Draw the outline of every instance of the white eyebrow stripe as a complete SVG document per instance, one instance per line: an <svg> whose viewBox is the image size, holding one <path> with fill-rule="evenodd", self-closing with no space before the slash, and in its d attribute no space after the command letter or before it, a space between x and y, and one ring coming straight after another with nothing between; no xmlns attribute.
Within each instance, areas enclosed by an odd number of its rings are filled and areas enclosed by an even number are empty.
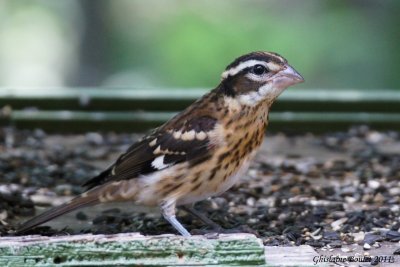
<svg viewBox="0 0 400 267"><path fill-rule="evenodd" d="M251 67L258 64L262 65L265 67L267 67L267 65L265 61L253 60L249 60L244 62L243 62L238 65L223 72L221 76L222 76L223 79L227 78L229 76L233 76L240 72L241 71L246 68Z"/></svg>
<svg viewBox="0 0 400 267"><path fill-rule="evenodd" d="M267 68L272 71L278 71L280 70L280 66L274 63L270 63L272 62L268 63L267 64Z"/></svg>

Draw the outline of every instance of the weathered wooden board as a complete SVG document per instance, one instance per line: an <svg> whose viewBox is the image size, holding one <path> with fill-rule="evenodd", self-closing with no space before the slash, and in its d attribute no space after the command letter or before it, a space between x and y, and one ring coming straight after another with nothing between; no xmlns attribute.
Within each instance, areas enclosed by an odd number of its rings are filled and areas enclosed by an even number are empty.
<svg viewBox="0 0 400 267"><path fill-rule="evenodd" d="M108 266L114 265L123 266L204 266L265 266L264 248L261 241L251 234L239 234L221 235L217 238L213 239L202 236L195 236L188 238L173 235L151 236L145 236L135 233L126 233L114 235L95 235L87 234L83 235L52 237L36 236L6 237L0 237L0 266L55 266Z"/></svg>
<svg viewBox="0 0 400 267"><path fill-rule="evenodd" d="M329 266L328 263L315 262L319 258L319 254L310 246L306 245L300 245L302 246L284 247L277 247L279 246L271 247L269 246L265 247L265 256L268 266L300 267L316 266L320 267Z"/></svg>

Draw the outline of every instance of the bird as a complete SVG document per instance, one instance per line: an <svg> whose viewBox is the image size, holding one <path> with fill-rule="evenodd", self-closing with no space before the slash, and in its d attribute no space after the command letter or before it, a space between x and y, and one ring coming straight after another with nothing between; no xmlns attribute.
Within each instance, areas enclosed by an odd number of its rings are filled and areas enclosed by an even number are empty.
<svg viewBox="0 0 400 267"><path fill-rule="evenodd" d="M120 155L113 164L96 176L84 183L86 191L66 203L48 210L24 223L17 229L17 233L23 233L41 224L77 209L102 203L131 201L137 204L147 206L158 206L163 216L182 236L189 237L190 233L179 221L176 216L176 208L187 207L201 200L220 195L237 183L240 177L244 175L264 139L264 132L268 124L271 105L286 88L304 81L303 77L291 66L285 58L274 52L257 51L245 54L237 58L225 68L218 85L161 126L153 130L129 147L126 152ZM209 219L192 209L187 208L204 221L212 223Z"/></svg>

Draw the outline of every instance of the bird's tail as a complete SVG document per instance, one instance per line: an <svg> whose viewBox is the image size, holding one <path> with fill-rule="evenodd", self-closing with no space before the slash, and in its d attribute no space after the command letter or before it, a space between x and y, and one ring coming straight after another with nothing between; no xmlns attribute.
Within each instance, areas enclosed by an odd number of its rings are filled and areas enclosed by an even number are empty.
<svg viewBox="0 0 400 267"><path fill-rule="evenodd" d="M57 207L52 208L29 220L22 224L17 230L17 234L23 233L31 229L36 226L37 226L57 217L70 212L79 208L98 204L100 202L97 195L92 193L85 193Z"/></svg>

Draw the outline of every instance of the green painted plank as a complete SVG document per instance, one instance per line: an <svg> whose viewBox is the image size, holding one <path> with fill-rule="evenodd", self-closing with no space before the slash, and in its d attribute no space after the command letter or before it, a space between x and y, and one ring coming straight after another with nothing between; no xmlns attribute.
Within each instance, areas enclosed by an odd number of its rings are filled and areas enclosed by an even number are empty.
<svg viewBox="0 0 400 267"><path fill-rule="evenodd" d="M43 128L48 131L71 132L95 131L99 130L114 131L144 131L160 125L177 113L171 112L93 112L71 111L13 111L10 117L3 120L3 124L11 124L21 129ZM270 116L270 122L269 131L287 131L304 132L308 131L319 132L324 132L336 130L346 130L349 126L361 124L366 124L376 129L400 130L400 113L389 114L385 113L349 113L327 112L316 113L312 112L272 112Z"/></svg>
<svg viewBox="0 0 400 267"><path fill-rule="evenodd" d="M204 89L143 89L89 88L0 88L0 106L9 105L16 109L34 106L41 109L54 110L61 110L65 109L72 110L130 110L175 111L182 109L208 91ZM350 89L346 90L326 89L303 89L291 88L282 94L273 108L277 111L354 111L377 112L400 112L400 90L377 89L371 91Z"/></svg>
<svg viewBox="0 0 400 267"><path fill-rule="evenodd" d="M0 237L0 266L52 266L56 265L63 266L111 266L115 265L122 266L208 266L265 266L264 248L260 239L250 234L240 234L222 235L214 239L208 239L203 236L195 236L188 238L173 235L151 236L144 236L134 233L111 235L93 235L89 234L73 236L48 237L40 236Z"/></svg>

